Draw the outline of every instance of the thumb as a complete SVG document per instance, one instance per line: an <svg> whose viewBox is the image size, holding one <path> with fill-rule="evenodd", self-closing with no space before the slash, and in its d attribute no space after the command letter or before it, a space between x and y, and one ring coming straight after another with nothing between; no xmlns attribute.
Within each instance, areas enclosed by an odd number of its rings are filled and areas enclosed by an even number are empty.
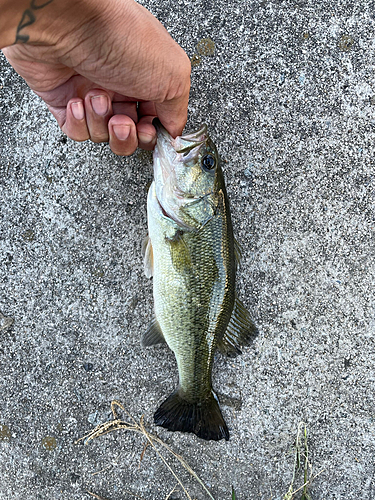
<svg viewBox="0 0 375 500"><path fill-rule="evenodd" d="M166 100L161 103L155 103L156 114L162 124L174 139L177 135L181 135L187 121L188 104L190 85L190 77L189 79L184 92L181 96L168 100Z"/></svg>

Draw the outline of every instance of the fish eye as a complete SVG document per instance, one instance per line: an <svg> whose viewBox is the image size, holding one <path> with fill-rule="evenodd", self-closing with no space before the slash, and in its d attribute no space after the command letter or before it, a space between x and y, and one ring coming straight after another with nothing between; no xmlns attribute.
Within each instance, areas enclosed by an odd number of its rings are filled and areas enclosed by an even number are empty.
<svg viewBox="0 0 375 500"><path fill-rule="evenodd" d="M204 170L208 171L212 170L215 166L215 159L212 154L207 154L202 158L201 162L202 166L204 169Z"/></svg>

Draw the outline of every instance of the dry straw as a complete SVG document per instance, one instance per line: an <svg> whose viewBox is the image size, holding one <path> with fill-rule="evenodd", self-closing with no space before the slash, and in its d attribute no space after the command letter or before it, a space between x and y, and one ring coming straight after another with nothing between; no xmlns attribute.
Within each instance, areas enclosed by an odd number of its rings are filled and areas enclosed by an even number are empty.
<svg viewBox="0 0 375 500"><path fill-rule="evenodd" d="M171 473L185 494L187 499L193 500L181 481L165 458L159 450L157 444L168 451L172 456L178 460L181 464L189 473L201 486L207 494L209 499L215 500L203 482L182 457L176 453L164 442L159 438L146 430L142 416L139 423L135 420L123 406L118 401L114 400L111 404L111 408L113 416L113 420L96 426L91 432L76 441L77 443L83 440L86 446L92 440L111 432L123 429L143 435L147 440L146 444L152 447L156 453ZM125 421L119 418L116 411L116 406L125 412L130 421ZM89 491L86 492L99 500L105 500L104 498ZM165 500L169 499L176 488L177 484L167 496ZM141 458L141 460L146 449L145 445ZM134 497L142 498L137 495L133 494Z"/></svg>

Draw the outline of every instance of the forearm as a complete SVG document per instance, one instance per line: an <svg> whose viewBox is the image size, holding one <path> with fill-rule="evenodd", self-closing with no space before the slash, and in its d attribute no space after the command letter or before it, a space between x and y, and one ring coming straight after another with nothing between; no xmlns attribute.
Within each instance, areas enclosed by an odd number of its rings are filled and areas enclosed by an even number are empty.
<svg viewBox="0 0 375 500"><path fill-rule="evenodd" d="M57 44L60 36L65 36L70 33L75 33L81 24L79 20L92 17L96 17L101 9L101 4L104 7L107 2L92 0L0 0L0 49L15 44L24 44L53 46Z"/></svg>

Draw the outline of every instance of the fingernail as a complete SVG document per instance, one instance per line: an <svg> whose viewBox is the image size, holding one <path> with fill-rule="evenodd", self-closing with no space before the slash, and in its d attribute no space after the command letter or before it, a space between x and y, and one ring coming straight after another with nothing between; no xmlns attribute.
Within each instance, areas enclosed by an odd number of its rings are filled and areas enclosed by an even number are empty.
<svg viewBox="0 0 375 500"><path fill-rule="evenodd" d="M73 115L76 120L82 120L85 116L83 104L82 102L74 102L72 103L71 104L71 110Z"/></svg>
<svg viewBox="0 0 375 500"><path fill-rule="evenodd" d="M99 95L91 97L91 101L92 107L96 114L103 116L103 115L107 114L108 110L108 100L107 96L103 95Z"/></svg>
<svg viewBox="0 0 375 500"><path fill-rule="evenodd" d="M130 133L130 126L126 126L116 125L118 126L113 126L113 130L118 140L124 141L125 140L129 137Z"/></svg>
<svg viewBox="0 0 375 500"><path fill-rule="evenodd" d="M152 135L141 133L137 135L139 136L138 137L139 141L145 144L149 144L153 141L155 137Z"/></svg>

